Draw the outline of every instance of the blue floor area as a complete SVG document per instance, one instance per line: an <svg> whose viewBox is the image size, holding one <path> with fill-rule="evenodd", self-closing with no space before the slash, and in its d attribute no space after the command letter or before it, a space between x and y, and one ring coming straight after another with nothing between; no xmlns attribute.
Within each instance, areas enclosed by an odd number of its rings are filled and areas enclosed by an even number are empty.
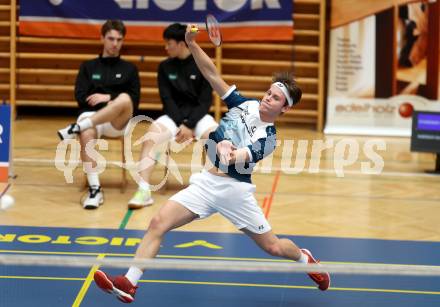
<svg viewBox="0 0 440 307"><path fill-rule="evenodd" d="M243 273L184 271L147 271L140 282L134 306L175 306L184 307L219 306L224 307L321 306L388 306L440 306L440 278L424 277L377 276L357 275L332 275L331 289L322 293L305 274ZM77 306L122 306L113 296L103 293L88 278L91 268L73 268L18 266L0 266L0 306L40 307L45 306ZM91 256L104 254L108 257L132 257L143 232L126 230L22 227L5 227L0 228L0 254L18 254ZM440 242L424 242L288 236L300 246L308 248L324 262L405 264L412 265L440 265ZM237 234L201 233L173 231L166 236L160 254L163 258L245 260L250 261L276 259L263 253L246 235ZM103 268L111 274L123 274L126 270Z"/></svg>

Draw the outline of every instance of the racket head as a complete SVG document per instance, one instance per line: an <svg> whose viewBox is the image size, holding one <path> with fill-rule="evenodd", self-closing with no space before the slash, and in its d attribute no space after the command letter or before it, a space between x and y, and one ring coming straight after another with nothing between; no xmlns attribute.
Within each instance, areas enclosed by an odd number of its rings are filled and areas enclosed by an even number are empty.
<svg viewBox="0 0 440 307"><path fill-rule="evenodd" d="M206 21L205 22L206 28L209 38L213 44L217 47L219 47L222 43L222 37L219 24L217 20L212 14L208 14L206 17Z"/></svg>

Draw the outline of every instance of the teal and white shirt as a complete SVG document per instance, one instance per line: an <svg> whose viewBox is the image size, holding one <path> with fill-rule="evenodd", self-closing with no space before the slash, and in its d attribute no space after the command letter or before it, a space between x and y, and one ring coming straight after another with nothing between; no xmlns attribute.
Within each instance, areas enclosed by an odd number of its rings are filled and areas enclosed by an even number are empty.
<svg viewBox="0 0 440 307"><path fill-rule="evenodd" d="M241 181L251 183L251 175L256 163L272 153L275 149L276 145L276 130L274 124L265 122L260 119L259 107L260 101L243 97L236 89L234 84L221 99L225 102L229 110L221 120L217 129L209 135L209 139L206 145L207 151L207 155L214 165L231 177ZM238 163L229 166L221 164L216 153L216 144L224 140L230 140L232 144L238 148L246 148L250 157L250 162Z"/></svg>

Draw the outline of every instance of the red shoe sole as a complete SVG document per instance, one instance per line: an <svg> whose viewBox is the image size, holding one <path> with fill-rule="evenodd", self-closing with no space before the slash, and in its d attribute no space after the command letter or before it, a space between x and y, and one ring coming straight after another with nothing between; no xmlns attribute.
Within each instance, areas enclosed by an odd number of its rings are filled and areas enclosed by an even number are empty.
<svg viewBox="0 0 440 307"><path fill-rule="evenodd" d="M130 295L114 287L113 283L112 282L103 271L97 270L94 274L94 280L98 287L104 291L105 292L110 294L114 294L118 299L119 300L124 303L130 303L134 301L134 298Z"/></svg>
<svg viewBox="0 0 440 307"><path fill-rule="evenodd" d="M99 270L97 270L94 274L94 280L98 287L104 291L108 293L112 293L113 289L113 284L108 278L105 273Z"/></svg>
<svg viewBox="0 0 440 307"><path fill-rule="evenodd" d="M331 280L329 273L324 272L324 273L327 277L328 281L328 284L326 285L322 285L320 281L315 279L315 277L311 274L323 274L318 272L315 273L311 272L313 273L308 273L308 275L314 282L318 284L318 289L322 291L323 291L327 290L330 286ZM313 261L308 263L314 263L319 264L319 263L313 256L309 250L305 249L300 249Z"/></svg>

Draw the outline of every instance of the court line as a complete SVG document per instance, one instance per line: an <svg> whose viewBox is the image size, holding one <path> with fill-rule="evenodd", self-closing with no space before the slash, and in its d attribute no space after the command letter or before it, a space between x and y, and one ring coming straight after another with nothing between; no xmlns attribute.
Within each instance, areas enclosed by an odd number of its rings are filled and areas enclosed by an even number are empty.
<svg viewBox="0 0 440 307"><path fill-rule="evenodd" d="M314 286L298 286L290 285L270 284L248 283L219 282L203 282L187 281L165 280L141 280L138 282L145 283L155 283L178 284L203 285L224 286L254 287L269 288L296 289L319 290ZM440 291L434 291L412 290L391 289L369 288L359 288L337 287L331 287L326 291L355 291L359 292L392 293L411 294L434 295L440 295Z"/></svg>
<svg viewBox="0 0 440 307"><path fill-rule="evenodd" d="M402 198L396 197L374 196L352 195L331 194L321 193L301 193L293 192L291 193L279 191L278 190L277 195L283 196L296 195L300 196L317 197L347 198L360 199L388 200L394 200L416 202L421 202L419 203L428 202L439 202L440 198L426 198L422 199L418 198ZM19 183L15 182L13 186L19 186L38 187L43 186L52 188L73 189L78 189L77 185L73 184L52 184L48 185L47 183ZM255 193L257 195L265 195L268 193L260 191ZM376 180L387 180L383 178L375 179ZM294 178L294 180L303 180L300 178ZM339 177L334 179L340 179Z"/></svg>
<svg viewBox="0 0 440 307"><path fill-rule="evenodd" d="M93 265L88 274L73 304L72 303L72 307L79 307L84 297L88 290L93 279L93 276L96 271L99 267L98 265ZM105 254L102 254L98 255L97 259L101 259L105 258Z"/></svg>
<svg viewBox="0 0 440 307"><path fill-rule="evenodd" d="M315 286L284 285L280 284L270 284L250 283L228 282L199 281L177 280L145 280L141 279L139 283L171 284L188 285L224 286L235 287L247 287L264 288L287 289L318 290ZM397 289L364 288L336 287L330 287L327 291L363 292L378 293L391 293L406 294L429 295L440 295L440 291L409 290ZM29 276L0 276L0 279L11 279L34 280L45 280L68 281L83 281L87 282L87 278L72 278ZM78 304L73 303L72 307L80 306L78 302ZM91 285L89 284L86 290Z"/></svg>
<svg viewBox="0 0 440 307"><path fill-rule="evenodd" d="M279 180L280 175L280 171L277 171L275 175L274 180L272 185L272 189L270 193L268 199L266 196L263 205L263 212L267 220L269 217L270 213L273 199Z"/></svg>
<svg viewBox="0 0 440 307"><path fill-rule="evenodd" d="M278 191L276 195L284 196L288 196L295 195L299 196L318 197L324 197L341 198L348 199L346 198L356 199L360 199L387 200L393 200L413 202L424 203L436 202L437 204L440 200L440 198L423 198L425 199L417 198L402 198L396 197L374 196L352 195L331 194L327 193L308 193L286 192ZM17 183L17 182L13 184L16 186L41 187L41 186L53 188L72 189L78 189L77 185L73 184L52 184L48 185L47 183ZM263 196L268 193L262 191L254 193L259 196ZM380 178L374 180L379 181L383 181L388 179ZM303 180L300 178L292 178L295 180ZM340 179L339 177L334 179ZM390 182L393 179L389 179Z"/></svg>
<svg viewBox="0 0 440 307"><path fill-rule="evenodd" d="M396 151L390 147L389 151L393 153L387 155L387 152L380 152L383 153L382 157L386 162L396 164L402 164L409 165L407 163L432 165L433 160L435 163L435 159L433 156L432 160L402 159L404 158L396 159L397 154L408 154L408 151L398 150ZM52 153L55 151L53 147L47 147L49 148L18 146L20 147L14 147L14 149L22 151L31 151L48 152ZM335 160L331 154L327 154L323 153L319 159L320 161L324 162L333 161ZM189 146L182 151L181 150L178 155L192 157L193 153ZM121 150L119 149L109 149L104 152L110 154L120 154ZM273 158L275 159L282 160L282 152L275 152ZM434 153L417 152L411 152L412 156L413 155L423 154L428 156L430 155L434 156ZM371 162L371 160L367 159L364 154L357 162ZM133 156L140 154L141 150L132 150ZM311 153L304 158L312 161ZM32 159L30 158L15 158L14 161L18 159ZM314 157L313 161L319 160ZM409 149L410 144L406 145ZM44 160L50 160L49 158Z"/></svg>
<svg viewBox="0 0 440 307"><path fill-rule="evenodd" d="M8 182L4 188L0 190L0 198L7 193L8 190L11 186L10 182L9 184Z"/></svg>
<svg viewBox="0 0 440 307"><path fill-rule="evenodd" d="M429 203L431 202L440 203L440 198L412 198L394 197L378 196L356 195L344 195L340 194L320 193L309 193L287 192L277 192L277 195L281 196L285 196L285 197L294 195L297 196L318 197L335 198L341 198L348 199L346 198L355 199L378 200L395 200L407 202ZM255 194L265 194L261 192Z"/></svg>
<svg viewBox="0 0 440 307"><path fill-rule="evenodd" d="M40 276L16 276L12 275L8 276L4 275L0 275L0 279L12 279L31 280L45 280L64 281L83 281L86 279L84 278L64 277L60 277Z"/></svg>
<svg viewBox="0 0 440 307"><path fill-rule="evenodd" d="M344 174L354 175L377 176L407 177L437 178L440 176L433 174L422 173L408 172L399 172L383 171L379 173L365 173L359 170L344 170ZM30 163L37 163L55 165L55 159L45 159L23 158L16 158L13 162ZM334 169L323 168L319 168L317 173L311 173L309 169L306 169L298 173L286 174L289 175L295 175L306 174L315 175L320 173L331 174L337 175ZM177 166L185 169L198 168L196 169L202 168L202 165L193 166L187 163L177 163ZM114 160L105 161L107 166L117 167L122 162ZM274 166L269 169L272 171L279 171L283 172L283 168L279 166ZM262 173L262 168L260 166L255 172L255 174Z"/></svg>
<svg viewBox="0 0 440 307"><path fill-rule="evenodd" d="M132 215L133 211L132 209L128 209L119 227L120 230L126 229L125 228L129 220Z"/></svg>

